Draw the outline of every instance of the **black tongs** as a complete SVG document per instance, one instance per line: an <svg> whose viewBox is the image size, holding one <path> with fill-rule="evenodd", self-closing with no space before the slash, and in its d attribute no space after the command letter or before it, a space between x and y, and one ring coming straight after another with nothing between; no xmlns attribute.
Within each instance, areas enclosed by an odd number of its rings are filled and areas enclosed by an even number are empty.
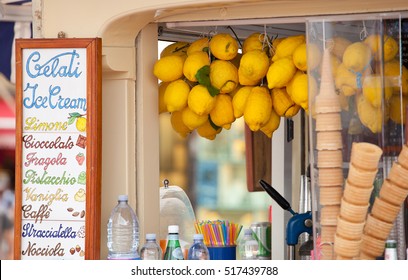
<svg viewBox="0 0 408 280"><path fill-rule="evenodd" d="M283 209L289 211L292 215L296 215L297 213L293 211L289 202L276 191L273 187L263 180L261 179L259 182L261 186Z"/></svg>

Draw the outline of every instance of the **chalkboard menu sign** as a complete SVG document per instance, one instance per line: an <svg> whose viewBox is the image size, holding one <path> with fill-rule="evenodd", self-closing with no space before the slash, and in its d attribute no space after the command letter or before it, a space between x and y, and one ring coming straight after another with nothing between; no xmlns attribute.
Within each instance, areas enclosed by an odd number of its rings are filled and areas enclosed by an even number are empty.
<svg viewBox="0 0 408 280"><path fill-rule="evenodd" d="M14 259L99 259L100 249L100 205L101 165L101 38L89 39L16 39L16 102L17 106L16 127L16 200Z"/></svg>

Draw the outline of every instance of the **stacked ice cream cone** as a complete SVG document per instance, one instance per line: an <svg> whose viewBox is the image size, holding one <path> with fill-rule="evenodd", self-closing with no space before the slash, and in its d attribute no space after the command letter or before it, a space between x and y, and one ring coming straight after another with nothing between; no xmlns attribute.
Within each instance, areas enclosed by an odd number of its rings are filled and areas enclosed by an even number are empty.
<svg viewBox="0 0 408 280"><path fill-rule="evenodd" d="M334 259L333 248L334 238L338 221L337 218L340 211L340 205L343 192L344 177L343 174L342 138L341 133L342 127L340 114L341 110L340 101L338 96L335 92L332 72L330 62L330 55L328 50L325 50L321 70L322 75L319 94L315 98L314 108L316 124L316 139L317 159L319 194L321 209L320 221L321 227L321 259Z"/></svg>
<svg viewBox="0 0 408 280"><path fill-rule="evenodd" d="M360 244L362 243L363 231L369 206L369 202L374 182L378 169L379 160L382 154L382 150L376 145L368 143L352 143L351 158L349 166L349 171L344 189L344 193L341 202L340 213L338 217L338 221L334 244L334 249L337 259L353 259L359 257L360 251Z"/></svg>
<svg viewBox="0 0 408 280"><path fill-rule="evenodd" d="M388 175L388 178L384 180L379 195L375 200L370 214L368 215L363 234L361 246L360 259L374 259L383 253L386 240L393 226L393 224L400 210L402 204L408 194L408 146L404 145L398 157L397 162L394 162Z"/></svg>

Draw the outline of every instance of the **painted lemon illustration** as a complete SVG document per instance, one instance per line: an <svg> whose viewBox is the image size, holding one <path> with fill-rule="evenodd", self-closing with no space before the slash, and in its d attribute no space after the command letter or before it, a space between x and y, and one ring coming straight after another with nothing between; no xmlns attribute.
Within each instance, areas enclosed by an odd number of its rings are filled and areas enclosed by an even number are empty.
<svg viewBox="0 0 408 280"><path fill-rule="evenodd" d="M76 120L76 128L79 130L77 131L84 132L86 129L86 118L82 117L78 117Z"/></svg>
<svg viewBox="0 0 408 280"><path fill-rule="evenodd" d="M84 118L85 114L81 114L77 112L72 112L74 113L69 113L68 121L68 125L75 123L76 129L80 132L85 132L86 130L86 125L87 121L85 117Z"/></svg>

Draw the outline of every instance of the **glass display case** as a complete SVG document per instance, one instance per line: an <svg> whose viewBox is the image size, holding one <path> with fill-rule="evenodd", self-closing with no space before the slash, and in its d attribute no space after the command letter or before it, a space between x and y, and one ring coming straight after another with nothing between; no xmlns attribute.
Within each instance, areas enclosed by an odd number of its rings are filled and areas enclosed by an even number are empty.
<svg viewBox="0 0 408 280"><path fill-rule="evenodd" d="M406 245L402 207L408 193L408 166L405 161L405 154L408 148L405 144L405 124L408 93L407 46L407 15L399 13L384 14L350 15L307 19L306 24L308 63L310 160L311 166L311 181L313 197L313 224L314 245L313 258L318 259L382 259L386 240L393 239L398 243L399 259L405 258Z"/></svg>

